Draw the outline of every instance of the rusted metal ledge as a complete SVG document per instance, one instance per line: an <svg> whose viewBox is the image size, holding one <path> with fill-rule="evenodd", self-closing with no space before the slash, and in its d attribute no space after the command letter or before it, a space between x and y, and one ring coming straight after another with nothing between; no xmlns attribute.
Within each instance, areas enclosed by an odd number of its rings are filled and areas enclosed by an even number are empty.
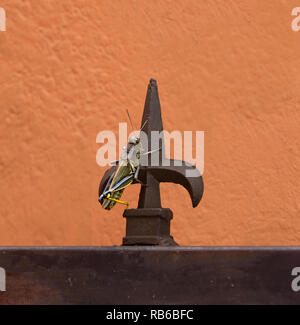
<svg viewBox="0 0 300 325"><path fill-rule="evenodd" d="M296 277L291 274L293 267L300 266L300 247L0 247L0 266L6 270L6 292L0 292L0 304L300 304L300 292L294 292L291 287L291 282Z"/></svg>

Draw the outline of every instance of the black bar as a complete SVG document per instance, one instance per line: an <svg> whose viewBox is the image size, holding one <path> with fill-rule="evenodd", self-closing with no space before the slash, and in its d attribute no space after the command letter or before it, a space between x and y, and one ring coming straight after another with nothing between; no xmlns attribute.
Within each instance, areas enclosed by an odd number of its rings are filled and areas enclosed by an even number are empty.
<svg viewBox="0 0 300 325"><path fill-rule="evenodd" d="M0 304L54 304L58 305L71 304L134 305L186 305L275 304L300 304L300 294L296 267L300 267L300 247L138 247L0 247L0 265L6 272L6 292L0 292ZM292 274L293 268L296 273Z"/></svg>

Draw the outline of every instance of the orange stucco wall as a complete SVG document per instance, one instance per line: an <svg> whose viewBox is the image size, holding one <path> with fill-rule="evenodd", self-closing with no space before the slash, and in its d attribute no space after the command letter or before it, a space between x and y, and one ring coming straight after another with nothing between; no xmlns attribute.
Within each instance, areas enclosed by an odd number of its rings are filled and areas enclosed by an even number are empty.
<svg viewBox="0 0 300 325"><path fill-rule="evenodd" d="M300 118L300 32L291 31L292 9L300 5L300 1L271 1L253 0L209 1L189 0L171 1L27 0L0 0L0 7L5 8L7 17L7 31L0 34L0 245L119 245L125 230L125 222L122 217L123 206L118 206L110 212L104 211L97 201L98 184L106 168L100 168L96 163L96 153L100 145L96 143L96 134L103 129L118 130L118 122L126 121L125 108L129 108L136 123L140 122L148 81L151 76L158 81L165 130L205 130L205 193L199 206L193 210L187 191L178 185L162 184L162 205L173 209L172 233L180 245L300 245L300 142L299 138ZM123 196L131 202L131 207L136 206L139 186L135 184Z"/></svg>

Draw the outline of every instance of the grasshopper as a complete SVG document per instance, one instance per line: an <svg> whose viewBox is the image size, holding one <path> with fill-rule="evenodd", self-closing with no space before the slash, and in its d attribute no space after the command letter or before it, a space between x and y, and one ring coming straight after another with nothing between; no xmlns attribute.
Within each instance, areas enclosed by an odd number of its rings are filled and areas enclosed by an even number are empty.
<svg viewBox="0 0 300 325"><path fill-rule="evenodd" d="M139 136L130 136L127 146L123 148L123 152L122 153L119 161L115 162L118 166L114 174L110 178L107 183L103 192L100 196L99 201L104 209L109 210L111 209L118 203L126 205L128 208L128 202L122 201L120 199L123 193L124 189L134 182L142 183L138 178L140 167L140 158L142 154L142 147L139 134ZM127 109L127 113L132 129L134 129L130 116ZM140 133L147 122L146 121L140 130ZM143 155L151 153L149 152L143 154Z"/></svg>

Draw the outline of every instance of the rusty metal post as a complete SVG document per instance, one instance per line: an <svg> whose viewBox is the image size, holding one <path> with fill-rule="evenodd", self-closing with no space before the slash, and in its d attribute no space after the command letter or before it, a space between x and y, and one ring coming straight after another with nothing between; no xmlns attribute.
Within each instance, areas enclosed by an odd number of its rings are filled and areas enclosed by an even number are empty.
<svg viewBox="0 0 300 325"><path fill-rule="evenodd" d="M139 174L139 178L142 182L138 205L138 209L126 209L123 214L126 219L126 235L123 239L123 245L149 245L174 246L178 245L170 234L170 222L173 217L172 211L167 208L162 208L161 204L159 184L162 182L172 182L184 186L189 192L192 202L193 207L198 206L203 194L203 181L200 172L192 165L184 161L169 159L165 157L164 144L164 139L163 135L160 139L158 150L147 155L146 162L142 160ZM159 133L163 132L163 127L161 115L161 110L156 80L151 79L148 86L141 126L145 125L143 131L147 139L147 146L143 141L143 137L141 137L142 144L145 151L151 151L156 149L150 142L154 139L150 136L154 130ZM114 166L104 174L98 193L102 193L106 183L115 170ZM186 177L188 171L193 171L194 177ZM158 162L158 164L152 164L152 161Z"/></svg>

